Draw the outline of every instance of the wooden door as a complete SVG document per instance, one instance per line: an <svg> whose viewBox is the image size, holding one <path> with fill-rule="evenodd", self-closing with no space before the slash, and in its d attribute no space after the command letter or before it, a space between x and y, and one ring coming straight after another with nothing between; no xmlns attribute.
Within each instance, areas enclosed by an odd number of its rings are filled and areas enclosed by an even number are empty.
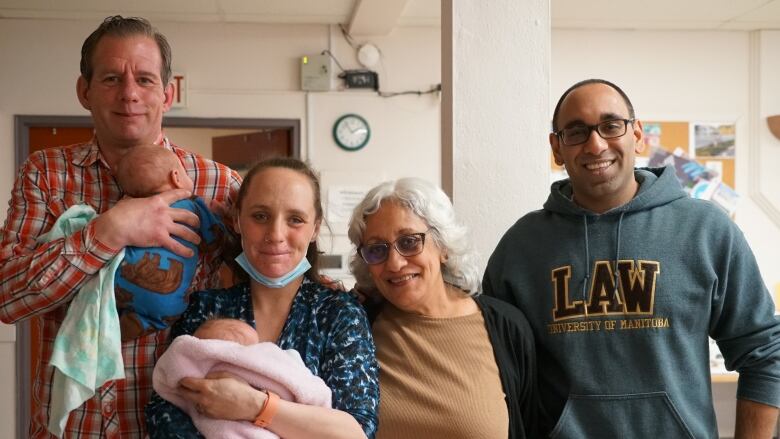
<svg viewBox="0 0 780 439"><path fill-rule="evenodd" d="M262 160L273 157L289 157L293 155L293 147L289 129L268 129L261 131L243 134L216 137L212 138L212 159L238 171L243 175L247 171L256 163Z"/></svg>
<svg viewBox="0 0 780 439"><path fill-rule="evenodd" d="M36 151L51 147L75 144L89 141L93 135L93 129L90 127L31 127L29 130L29 152L32 153Z"/></svg>

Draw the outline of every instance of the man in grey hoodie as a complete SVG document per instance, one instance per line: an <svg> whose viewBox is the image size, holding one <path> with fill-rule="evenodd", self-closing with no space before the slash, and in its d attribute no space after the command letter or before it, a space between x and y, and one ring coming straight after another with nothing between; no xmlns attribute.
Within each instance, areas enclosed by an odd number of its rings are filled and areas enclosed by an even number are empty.
<svg viewBox="0 0 780 439"><path fill-rule="evenodd" d="M526 214L505 234L490 259L483 283L485 292L514 304L525 312L536 336L541 393L545 411L556 424L551 425L551 437L568 438L628 437L633 438L701 438L718 436L710 384L708 336L717 341L729 368L739 372L736 438L771 438L780 403L780 320L774 316L775 306L761 278L755 259L739 228L713 203L688 198L670 168L634 169L635 157L644 148L642 127L627 96L619 87L605 80L584 80L568 89L556 105L549 139L556 163L565 166L570 178L554 183L544 209Z"/></svg>

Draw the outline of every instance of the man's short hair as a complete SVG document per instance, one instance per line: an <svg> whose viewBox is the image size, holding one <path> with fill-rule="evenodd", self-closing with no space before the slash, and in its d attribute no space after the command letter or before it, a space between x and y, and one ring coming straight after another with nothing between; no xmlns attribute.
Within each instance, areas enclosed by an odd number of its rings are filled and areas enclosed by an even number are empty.
<svg viewBox="0 0 780 439"><path fill-rule="evenodd" d="M138 17L123 17L119 15L107 17L96 30L91 33L83 43L81 51L80 70L82 75L88 83L91 81L93 73L92 57L99 42L104 36L120 37L126 37L140 35L154 39L160 51L162 61L160 74L163 86L167 86L171 78L171 48L165 36L158 32L146 19Z"/></svg>
<svg viewBox="0 0 780 439"><path fill-rule="evenodd" d="M635 113L634 108L630 100L622 89L613 83L603 79L592 78L581 81L573 85L564 92L558 101L553 113L552 126L552 131L555 132L559 131L558 124L558 117L561 105L565 98L574 90L583 86L591 84L604 84L616 90L622 98L628 110L630 119L635 119Z"/></svg>

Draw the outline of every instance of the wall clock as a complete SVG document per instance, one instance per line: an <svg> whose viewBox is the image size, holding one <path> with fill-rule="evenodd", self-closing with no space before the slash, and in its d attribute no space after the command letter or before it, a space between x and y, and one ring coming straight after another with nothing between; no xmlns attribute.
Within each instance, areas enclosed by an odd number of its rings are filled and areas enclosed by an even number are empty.
<svg viewBox="0 0 780 439"><path fill-rule="evenodd" d="M333 137L338 146L347 151L356 151L364 147L369 141L371 132L368 122L362 117L356 114L347 114L338 118L334 124L333 129Z"/></svg>

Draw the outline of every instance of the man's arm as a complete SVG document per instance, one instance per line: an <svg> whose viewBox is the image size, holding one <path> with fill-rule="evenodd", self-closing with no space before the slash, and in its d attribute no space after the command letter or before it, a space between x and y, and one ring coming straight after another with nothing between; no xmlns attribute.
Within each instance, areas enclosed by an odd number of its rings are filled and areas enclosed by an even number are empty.
<svg viewBox="0 0 780 439"><path fill-rule="evenodd" d="M775 431L777 422L778 408L772 406L743 399L737 399L737 412L735 432L735 439L771 439Z"/></svg>
<svg viewBox="0 0 780 439"><path fill-rule="evenodd" d="M56 220L51 213L49 202L49 183L44 173L29 159L15 182L5 223L0 232L0 321L11 323L56 307L81 285L84 279L104 265L117 252L94 239L94 230L90 225L66 238L44 243L35 242L37 237L50 230Z"/></svg>
<svg viewBox="0 0 780 439"><path fill-rule="evenodd" d="M177 236L196 245L200 243L200 237L192 228L198 229L199 219L195 212L169 207L172 202L189 197L191 193L182 189L175 189L147 198L124 199L94 220L95 239L111 248L120 249L127 246L146 247L162 247L183 257L192 257L192 251L172 237Z"/></svg>
<svg viewBox="0 0 780 439"><path fill-rule="evenodd" d="M764 411L768 411L772 419L776 418L776 407L780 406L780 320L775 314L775 304L765 286L754 256L742 233L727 219L729 228L723 232L713 231L713 236L719 236L720 244L712 248L711 257L717 278L713 286L710 325L710 336L716 340L725 360L726 369L739 371L737 398L740 405L747 408L738 409L738 421L743 429L760 427ZM746 417L755 413L754 422Z"/></svg>
<svg viewBox="0 0 780 439"><path fill-rule="evenodd" d="M48 205L50 191L45 173L29 160L15 182L5 224L0 231L0 320L8 324L55 308L71 298L84 282L98 271L125 245L149 244L164 246L170 236L159 237L160 231L177 234L195 242L199 239L196 234L174 221L197 225L197 217L188 211L189 216L156 207L159 203L169 199L187 197L186 191L172 192L155 200L141 199L113 207L102 216L71 236L46 243L37 243L36 238L51 229L55 220ZM196 235L193 240L188 233Z"/></svg>

